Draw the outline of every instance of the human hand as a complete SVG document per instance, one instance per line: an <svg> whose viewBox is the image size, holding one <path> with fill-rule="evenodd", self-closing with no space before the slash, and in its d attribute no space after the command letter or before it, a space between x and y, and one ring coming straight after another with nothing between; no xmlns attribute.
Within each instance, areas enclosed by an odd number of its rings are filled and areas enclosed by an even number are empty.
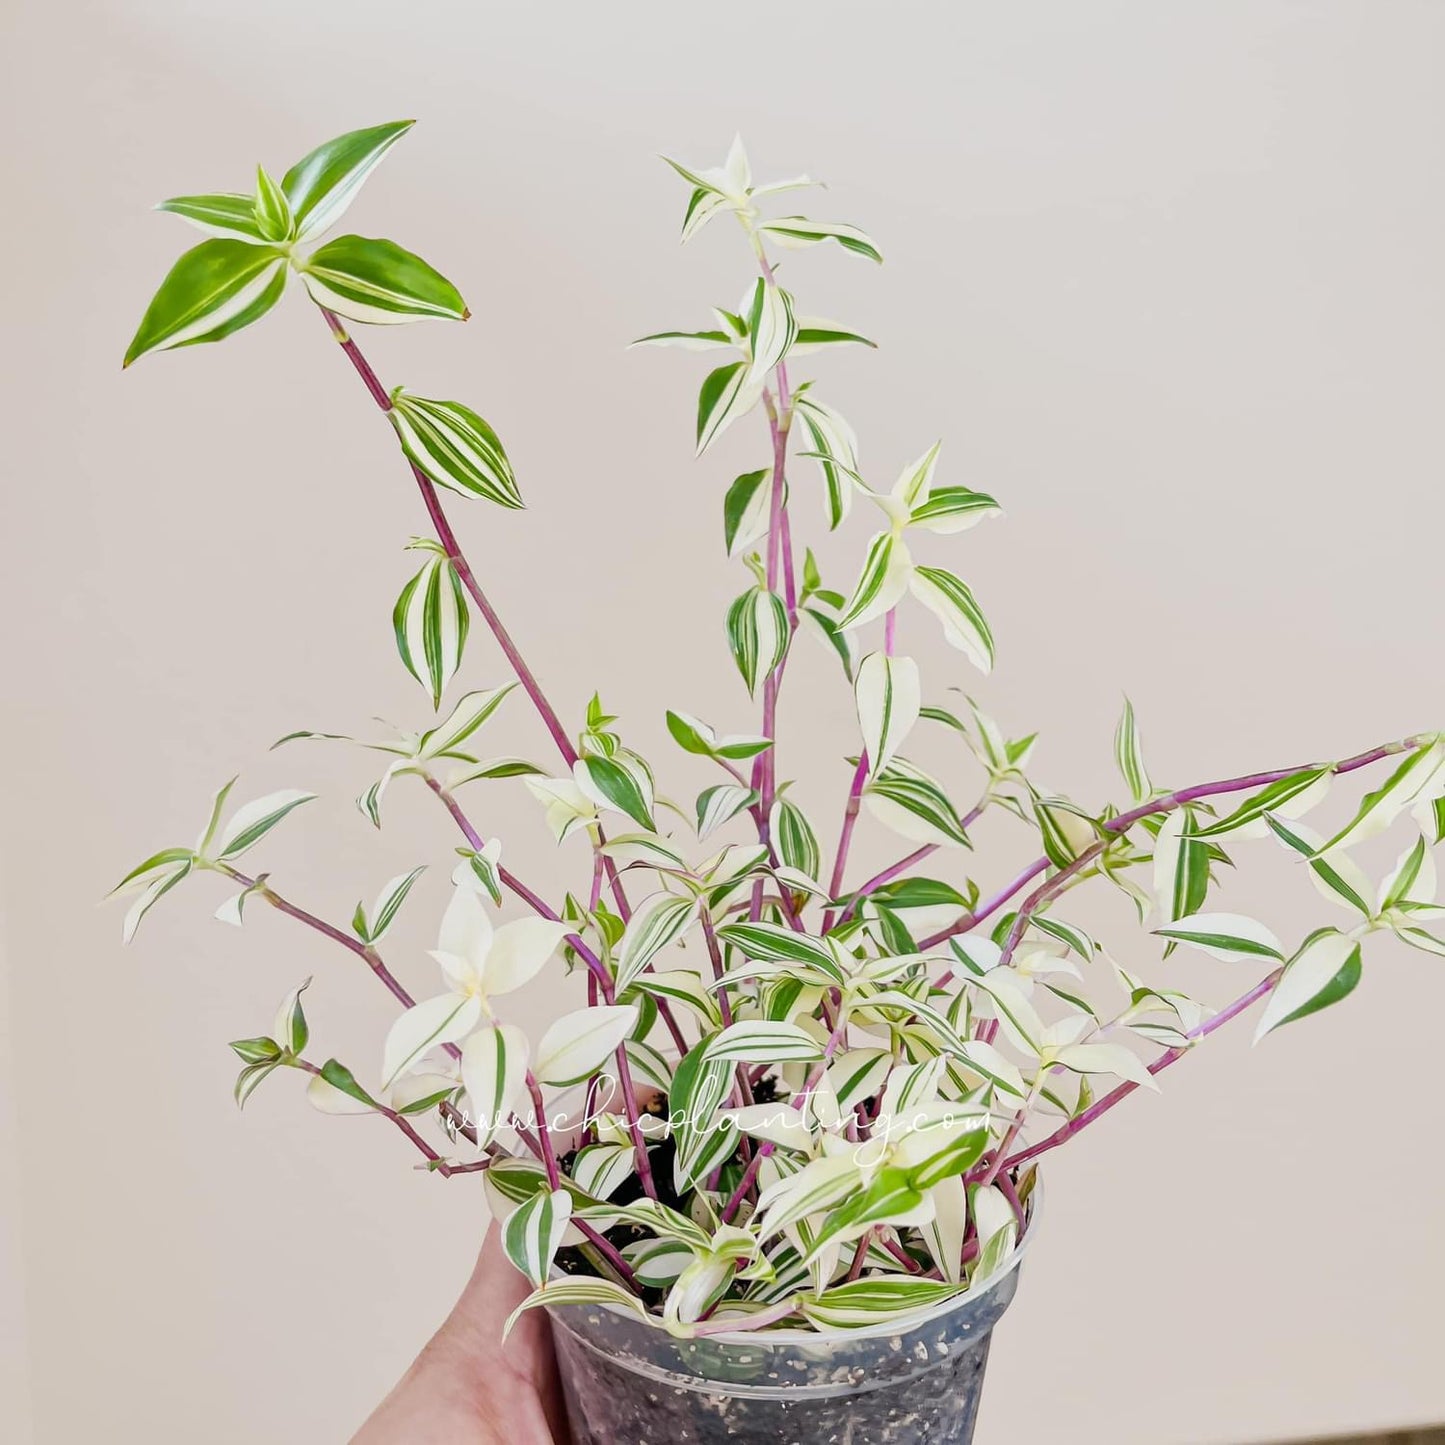
<svg viewBox="0 0 1445 1445"><path fill-rule="evenodd" d="M502 1252L496 1228L490 1230L468 1283L453 1310L407 1372L352 1439L352 1445L534 1445L566 1445L569 1436L547 1319L541 1309L523 1314L503 1348L500 1337L505 1320L530 1289Z"/></svg>

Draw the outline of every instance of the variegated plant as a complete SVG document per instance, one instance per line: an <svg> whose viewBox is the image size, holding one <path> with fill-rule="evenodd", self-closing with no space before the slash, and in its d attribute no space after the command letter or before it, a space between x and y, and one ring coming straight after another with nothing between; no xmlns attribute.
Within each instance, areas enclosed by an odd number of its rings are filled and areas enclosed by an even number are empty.
<svg viewBox="0 0 1445 1445"><path fill-rule="evenodd" d="M811 186L807 178L756 186L740 143L716 170L672 166L689 186L683 240L719 218L738 224L756 271L737 305L700 330L659 332L643 341L717 353L698 394L697 452L737 423L756 422L761 464L723 489L724 543L746 570L745 588L725 609L725 637L759 716L726 733L679 708L665 719L673 741L717 771L690 810L675 807L595 696L575 734L557 715L464 557L438 489L513 509L522 498L501 440L470 406L383 387L348 327L469 314L453 283L396 243L347 235L313 247L410 122L348 134L313 151L276 182L262 169L254 192L181 197L162 205L212 235L179 259L152 302L125 357L227 337L276 305L293 271L396 435L433 530L408 544L423 560L394 607L396 646L437 715L412 732L361 743L388 759L359 801L376 826L390 781L416 778L435 795L463 844L433 955L442 983L419 1003L382 956L389 929L422 869L395 878L344 927L315 917L242 859L312 793L288 790L227 812L228 783L195 846L163 849L128 874L127 940L150 906L191 875L217 874L237 888L217 916L239 925L252 898L331 938L391 990L402 1010L371 1068L308 1054L310 1031L297 988L267 1035L237 1041L239 1102L275 1071L301 1071L318 1109L384 1116L442 1177L479 1173L509 1253L542 1302L610 1302L684 1335L784 1326L843 1330L915 1311L978 1287L1006 1265L1027 1225L1036 1162L1258 1001L1259 1036L1344 998L1359 982L1366 939L1383 931L1424 952L1445 954L1431 849L1445 834L1445 735L1421 733L1355 754L1171 790L1152 783L1127 704L1115 743L1128 802L1099 811L1038 787L1030 771L1034 738L1011 739L973 702L945 710L902 644L935 618L973 669L990 670L995 640L942 541L998 514L994 498L941 476L936 443L883 488L862 470L854 428L792 369L810 350L869 343L846 327L803 315L775 272L769 249L831 243L878 262L878 249L855 227L769 213L776 196ZM860 738L831 855L793 796L775 738L779 700L799 631L811 632L842 661L838 684L854 692ZM1090 880L1127 895L1166 955L1180 943L1260 976L1220 1010L1130 971L1067 914L1072 892ZM1210 889L1238 843L1271 838L1345 917L1296 941L1210 903ZM572 891L535 887L509 873L460 795L515 779L536 798L542 826L585 847L589 867ZM811 550L795 545L789 479L803 492L815 478L830 529L861 499L878 519L848 586L826 587ZM985 894L961 867L973 824L991 809L1038 833L1038 859ZM545 969L582 975L588 1000L533 1041L507 1016L506 997ZM479 748L485 722L520 683L558 754L551 768ZM957 731L973 751L983 783L968 807L903 751L923 723ZM870 879L850 879L849 854L862 803L913 850ZM513 677L442 703L463 662L474 610L501 650ZM1393 826L1406 834L1399 862L1378 885L1361 872L1355 846ZM1370 787L1323 835L1299 820L1356 771Z"/></svg>

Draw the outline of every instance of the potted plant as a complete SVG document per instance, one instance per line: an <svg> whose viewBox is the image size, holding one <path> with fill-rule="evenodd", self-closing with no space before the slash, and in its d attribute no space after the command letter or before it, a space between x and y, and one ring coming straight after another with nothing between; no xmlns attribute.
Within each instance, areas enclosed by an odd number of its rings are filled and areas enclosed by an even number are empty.
<svg viewBox="0 0 1445 1445"><path fill-rule="evenodd" d="M1009 736L971 699L923 685L908 640L937 625L974 670L990 671L995 641L947 540L999 515L996 500L949 477L933 444L887 485L861 469L854 429L798 372L809 351L870 344L844 325L808 317L775 271L775 251L831 243L876 263L880 252L858 228L786 213L808 178L756 185L740 142L715 170L670 163L688 186L682 240L713 222L738 226L751 258L740 300L696 330L656 332L642 343L711 352L696 411L697 454L737 423L756 428L760 464L722 489L723 539L744 580L722 629L756 719L727 732L679 707L665 718L672 740L713 778L689 803L658 790L661 768L630 745L599 697L568 727L521 655L452 530L451 500L520 508L522 493L501 439L471 405L384 386L353 336L353 326L469 315L456 286L399 244L349 235L323 240L410 121L342 135L249 192L183 196L161 205L210 234L178 260L151 302L125 358L230 336L274 307L294 277L391 427L431 525L393 614L396 647L434 714L413 731L362 740L385 764L358 801L375 826L393 782L429 788L460 856L437 934L438 986L418 1002L383 955L387 932L423 867L392 880L344 926L312 915L246 857L312 793L285 790L233 809L222 787L196 844L160 850L127 874L126 940L156 901L193 875L216 874L233 889L218 915L233 925L264 904L344 947L394 995L401 1011L375 1059L354 1068L313 1049L299 985L267 1034L236 1041L239 1104L276 1072L301 1073L318 1109L383 1117L442 1179L477 1175L511 1258L551 1316L578 1440L970 1440L991 1327L1008 1304L1038 1207L1037 1162L1257 1003L1257 1037L1341 1000L1359 982L1365 939L1382 930L1427 953L1445 953L1431 850L1445 834L1445 734L1415 734L1356 753L1167 790L1153 785L1128 703L1114 739L1124 801L1097 811L1038 785L1030 769L1034 738ZM838 770L841 820L808 818L788 790L801 761L774 745L790 657L807 633L832 653L857 709L858 749ZM1182 945L1253 973L1231 1003L1212 1009L1160 978L1134 976L1069 915L1073 892L1089 882L1126 897L1165 955ZM1210 902L1220 870L1253 840L1281 847L1336 912L1303 940ZM516 877L474 823L470 794L508 785L531 791L541 823L588 860L568 890ZM987 809L1037 834L1038 858L1008 881L964 882L956 856ZM855 573L828 585L794 532L793 492L832 529L859 512L873 522ZM533 1041L507 1017L507 995L546 970L577 975L587 997ZM982 785L967 801L907 758L909 737L925 727L954 732L971 750ZM544 760L486 756L485 724L500 705L526 700L549 738ZM908 847L894 864L863 880L848 865L862 809ZM458 693L469 633L479 620L504 653L511 677ZM1355 845L1398 825L1404 852L1380 882L1361 871ZM1334 791L1348 799L1323 831L1301 820Z"/></svg>

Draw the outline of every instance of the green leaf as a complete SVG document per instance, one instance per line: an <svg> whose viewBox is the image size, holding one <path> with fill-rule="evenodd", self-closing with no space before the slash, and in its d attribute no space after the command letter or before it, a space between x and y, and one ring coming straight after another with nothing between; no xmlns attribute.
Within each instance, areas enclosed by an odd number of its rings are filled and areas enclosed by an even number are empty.
<svg viewBox="0 0 1445 1445"><path fill-rule="evenodd" d="M806 321L800 319L793 349L848 343L857 343L876 350L877 344L863 335L829 324L814 320Z"/></svg>
<svg viewBox="0 0 1445 1445"><path fill-rule="evenodd" d="M717 368L706 377L700 390L697 411L696 438L696 454L701 455L731 423L751 409L761 395L762 381L750 378L748 362L738 361Z"/></svg>
<svg viewBox="0 0 1445 1445"><path fill-rule="evenodd" d="M1407 755L1383 784L1365 796L1353 818L1317 851L1322 856L1362 841L1385 830L1401 812L1423 798L1433 797L1445 764L1445 738L1437 735Z"/></svg>
<svg viewBox="0 0 1445 1445"><path fill-rule="evenodd" d="M693 1184L734 1153L738 1134L737 1126L725 1118L718 1119L717 1112L733 1086L735 1070L730 1061L706 1057L707 1038L703 1039L679 1062L668 1099L669 1112L675 1123L676 1153L674 1163L675 1178L680 1190Z"/></svg>
<svg viewBox="0 0 1445 1445"><path fill-rule="evenodd" d="M878 1171L869 1185L830 1214L816 1234L804 1258L815 1259L833 1240L858 1235L872 1225L905 1218L921 1207L926 1195L912 1183L908 1170L889 1166Z"/></svg>
<svg viewBox="0 0 1445 1445"><path fill-rule="evenodd" d="M840 223L817 222L803 217L787 217L761 222L757 228L760 234L773 237L786 247L811 245L832 239L845 249L880 263L883 258L870 238L856 227Z"/></svg>
<svg viewBox="0 0 1445 1445"><path fill-rule="evenodd" d="M309 1039L309 1028L301 1001L301 995L312 981L308 978L288 995L278 1011L272 1032L287 1054L298 1057L304 1050Z"/></svg>
<svg viewBox="0 0 1445 1445"><path fill-rule="evenodd" d="M1124 710L1115 733L1115 755L1117 764L1134 801L1139 804L1151 796L1152 786L1145 764L1135 714L1131 701L1126 697L1124 701Z"/></svg>
<svg viewBox="0 0 1445 1445"><path fill-rule="evenodd" d="M751 696L755 692L758 682L770 675L786 655L789 639L788 615L785 602L779 595L761 587L755 587L740 595L729 608L726 621L729 644L735 661Z"/></svg>
<svg viewBox="0 0 1445 1445"><path fill-rule="evenodd" d="M126 367L150 352L221 340L257 320L275 305L286 285L286 257L273 248L231 239L212 239L202 243L181 255L155 294L126 353L122 366Z"/></svg>
<svg viewBox="0 0 1445 1445"><path fill-rule="evenodd" d="M1255 1035L1256 1042L1275 1029L1336 1003L1354 990L1361 978L1361 951L1359 941L1328 927L1313 933L1286 965L1278 982L1269 996Z"/></svg>
<svg viewBox="0 0 1445 1445"><path fill-rule="evenodd" d="M552 1281L523 1300L506 1320L502 1334L504 1342L523 1313L541 1305L552 1307L599 1305L615 1308L647 1322L651 1318L642 1302L635 1294L611 1281L599 1278L570 1277Z"/></svg>
<svg viewBox="0 0 1445 1445"><path fill-rule="evenodd" d="M428 690L434 708L438 708L445 688L460 666L469 627L469 613L463 588L449 557L443 554L433 556L403 589L393 610L393 627L399 654L409 673Z"/></svg>
<svg viewBox="0 0 1445 1445"><path fill-rule="evenodd" d="M293 227L293 217L285 194L264 168L258 166L256 194L254 205L257 224L265 238L272 242L281 242L290 238Z"/></svg>
<svg viewBox="0 0 1445 1445"><path fill-rule="evenodd" d="M428 400L399 388L392 393L392 406L388 415L409 461L433 482L460 494L480 497L514 510L524 506L509 460L495 431L473 410L457 402Z"/></svg>
<svg viewBox="0 0 1445 1445"><path fill-rule="evenodd" d="M254 245L269 245L269 239L263 232L257 217L254 196L235 193L213 193L170 198L158 204L156 210L176 214L211 235L227 239L239 240Z"/></svg>
<svg viewBox="0 0 1445 1445"><path fill-rule="evenodd" d="M280 1046L271 1037L257 1037L255 1038L233 1041L228 1045L244 1063L250 1064L279 1061L282 1053Z"/></svg>
<svg viewBox="0 0 1445 1445"><path fill-rule="evenodd" d="M247 1065L241 1071L234 1086L233 1093L237 1106L243 1108L251 1095L263 1080L277 1068L282 1066L279 1061L264 1061Z"/></svg>
<svg viewBox="0 0 1445 1445"><path fill-rule="evenodd" d="M666 714L666 724L670 733L679 746L691 754L713 758L723 758L735 761L750 759L772 747L771 739L758 735L730 735L719 738L711 726L692 715L669 710Z"/></svg>
<svg viewBox="0 0 1445 1445"><path fill-rule="evenodd" d="M613 806L650 831L657 831L652 812L653 796L645 774L638 767L629 767L617 758L590 756L579 760L576 766L577 782L594 801Z"/></svg>
<svg viewBox="0 0 1445 1445"><path fill-rule="evenodd" d="M1194 836L1195 812L1186 806L1165 819L1156 838L1153 859L1153 876L1155 900L1162 915L1169 921L1195 914L1201 909L1206 899L1210 880L1209 846Z"/></svg>
<svg viewBox="0 0 1445 1445"><path fill-rule="evenodd" d="M965 654L984 675L991 671L994 658L994 641L989 626L970 590L956 575L944 569L919 565L914 568L908 585L914 596L942 621L946 639Z"/></svg>
<svg viewBox="0 0 1445 1445"><path fill-rule="evenodd" d="M344 212L365 180L391 147L415 123L410 119L346 133L314 149L288 170L281 183L302 239L315 237L331 226Z"/></svg>
<svg viewBox="0 0 1445 1445"><path fill-rule="evenodd" d="M514 1266L527 1277L534 1287L540 1288L547 1280L553 1260L568 1226L572 1209L571 1197L564 1189L553 1192L538 1192L509 1216L502 1228L503 1248Z"/></svg>
<svg viewBox="0 0 1445 1445"><path fill-rule="evenodd" d="M771 495L769 468L739 475L730 486L724 498L724 531L726 554L731 557L763 536L768 530Z"/></svg>
<svg viewBox="0 0 1445 1445"><path fill-rule="evenodd" d="M429 318L465 320L470 314L456 287L425 261L391 241L350 235L337 238L312 253L301 266L301 276L314 302L328 310L358 322L370 324L394 324Z"/></svg>

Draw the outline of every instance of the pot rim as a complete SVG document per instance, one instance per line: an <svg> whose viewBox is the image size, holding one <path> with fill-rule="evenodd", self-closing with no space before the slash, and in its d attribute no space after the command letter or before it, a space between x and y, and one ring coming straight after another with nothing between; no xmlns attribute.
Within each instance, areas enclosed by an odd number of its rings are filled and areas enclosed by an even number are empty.
<svg viewBox="0 0 1445 1445"><path fill-rule="evenodd" d="M1042 1193L1042 1178L1036 1175L1027 1206L1028 1228L1004 1267L991 1277L981 1291L964 1290L930 1307L858 1328L822 1330L815 1328L789 1327L765 1330L740 1330L712 1332L704 1336L669 1336L684 1344L693 1339L704 1340L710 1345L753 1347L760 1345L797 1346L809 1341L841 1339L863 1340L896 1334L926 1325L962 1307L985 1299L1018 1269L1037 1231L1037 1221ZM600 1302L592 1306L645 1329L668 1333L660 1317L649 1314L644 1318L617 1305ZM555 1317L557 1312L574 1306L547 1306L549 1316Z"/></svg>

